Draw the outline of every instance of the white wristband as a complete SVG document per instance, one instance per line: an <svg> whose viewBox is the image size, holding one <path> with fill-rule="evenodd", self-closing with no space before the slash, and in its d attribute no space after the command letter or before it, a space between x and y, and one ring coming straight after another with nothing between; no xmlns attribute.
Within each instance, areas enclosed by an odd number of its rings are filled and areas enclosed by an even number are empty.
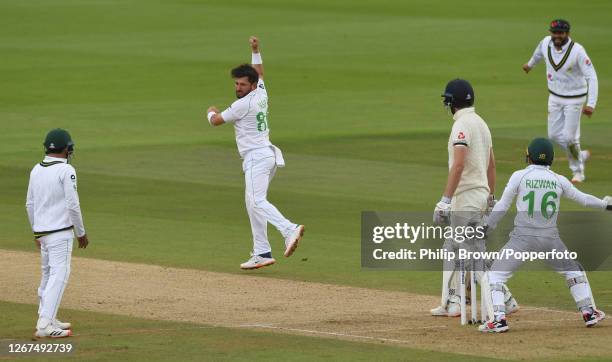
<svg viewBox="0 0 612 362"><path fill-rule="evenodd" d="M451 202L451 198L448 197L443 195L440 201L445 203L450 204Z"/></svg>
<svg viewBox="0 0 612 362"><path fill-rule="evenodd" d="M207 116L209 122L212 126L212 117L217 113L213 111L212 111L208 113Z"/></svg>
<svg viewBox="0 0 612 362"><path fill-rule="evenodd" d="M263 64L262 60L261 53L252 53L252 57L251 64Z"/></svg>

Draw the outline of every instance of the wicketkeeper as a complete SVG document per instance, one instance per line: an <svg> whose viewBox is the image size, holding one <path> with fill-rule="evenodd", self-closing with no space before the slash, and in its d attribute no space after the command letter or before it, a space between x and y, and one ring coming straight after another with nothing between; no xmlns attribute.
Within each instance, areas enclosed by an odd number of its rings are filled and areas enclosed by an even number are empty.
<svg viewBox="0 0 612 362"><path fill-rule="evenodd" d="M548 252L553 250L563 253L568 250L560 238L557 226L557 220L561 197L567 198L587 207L603 210L612 210L612 197L608 196L601 199L577 190L568 179L550 170L554 157L553 144L547 138L536 138L528 145L527 158L528 166L524 169L513 173L500 200L485 221L490 231L494 229L511 206L512 201L516 198L517 214L514 221L515 226L510 235L510 239L502 249L501 258L496 260L487 274L491 292L490 296L494 311L494 318L479 327L481 332L505 332L509 329L506 319L507 310L504 303L503 286L511 278L514 271L520 267L523 260L508 256L504 249L517 253L528 252ZM597 309L586 274L581 266L574 259L547 259L546 261L552 268L565 277L567 284L587 327L593 326L605 318L605 313Z"/></svg>

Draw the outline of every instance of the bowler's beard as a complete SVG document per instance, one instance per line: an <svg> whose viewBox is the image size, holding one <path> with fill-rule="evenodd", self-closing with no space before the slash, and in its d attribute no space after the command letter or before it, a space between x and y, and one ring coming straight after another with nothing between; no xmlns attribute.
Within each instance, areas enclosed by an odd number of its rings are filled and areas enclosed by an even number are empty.
<svg viewBox="0 0 612 362"><path fill-rule="evenodd" d="M234 92L236 93L237 100L238 99L240 99L251 93L254 89L252 89L246 92L242 95L239 94L239 91Z"/></svg>
<svg viewBox="0 0 612 362"><path fill-rule="evenodd" d="M243 93L245 94L240 95L239 91L236 91L236 96L239 100L240 99L244 97L250 93L251 91L252 93L252 90L248 90L250 91Z"/></svg>
<svg viewBox="0 0 612 362"><path fill-rule="evenodd" d="M553 42L556 47L561 47L565 45L568 42L569 38L570 37L567 37L563 39L557 38L553 38Z"/></svg>

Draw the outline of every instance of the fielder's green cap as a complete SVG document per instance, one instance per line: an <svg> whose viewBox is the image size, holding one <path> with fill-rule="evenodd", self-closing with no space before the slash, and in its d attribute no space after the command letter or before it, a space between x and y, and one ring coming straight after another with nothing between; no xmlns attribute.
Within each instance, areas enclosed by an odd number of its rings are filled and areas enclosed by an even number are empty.
<svg viewBox="0 0 612 362"><path fill-rule="evenodd" d="M52 153L56 153L61 152L66 148L70 149L73 148L74 144L68 131L58 128L50 131L46 136L44 143L45 150L47 154Z"/></svg>
<svg viewBox="0 0 612 362"><path fill-rule="evenodd" d="M550 166L552 164L554 157L554 149L553 145L549 139L545 138L536 138L532 140L528 146L527 155L533 164Z"/></svg>

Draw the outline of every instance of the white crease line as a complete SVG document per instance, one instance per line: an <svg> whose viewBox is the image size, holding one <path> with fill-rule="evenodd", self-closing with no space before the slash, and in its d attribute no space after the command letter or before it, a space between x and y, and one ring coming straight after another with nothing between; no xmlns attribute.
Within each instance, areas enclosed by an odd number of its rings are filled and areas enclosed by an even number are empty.
<svg viewBox="0 0 612 362"><path fill-rule="evenodd" d="M519 324L526 323L532 323L551 322L561 322L572 321L576 322L577 321L582 321L579 319L551 319L547 320L522 320L515 322Z"/></svg>
<svg viewBox="0 0 612 362"><path fill-rule="evenodd" d="M157 332L168 331L189 330L202 329L210 329L219 328L219 326L213 325L207 325L203 326L194 326L174 328L153 328L133 329L129 329L124 331L116 332L114 333L117 334L122 334L139 333L145 331L153 331Z"/></svg>
<svg viewBox="0 0 612 362"><path fill-rule="evenodd" d="M414 327L394 328L389 329L369 330L361 330L364 332L370 332L374 333L379 332L390 332L406 330L412 330L431 329L448 328L448 326L446 325L437 325L439 326L434 326Z"/></svg>
<svg viewBox="0 0 612 362"><path fill-rule="evenodd" d="M280 323L269 323L265 324L261 323L254 323L252 324L243 324L232 326L230 327L233 328L241 328L260 327L272 327L279 324Z"/></svg>
<svg viewBox="0 0 612 362"><path fill-rule="evenodd" d="M330 332L311 330L295 328L283 327L267 325L253 325L248 325L248 328L254 328L252 327L284 330L305 333L324 335L329 335L343 337L362 339L381 341L390 342L401 343L405 344L410 342L409 341L379 337L375 337L358 335L336 332Z"/></svg>
<svg viewBox="0 0 612 362"><path fill-rule="evenodd" d="M521 311L521 310L528 311L539 311L552 312L568 314L569 314L573 312L560 310L551 309L543 307L522 307L518 310Z"/></svg>

